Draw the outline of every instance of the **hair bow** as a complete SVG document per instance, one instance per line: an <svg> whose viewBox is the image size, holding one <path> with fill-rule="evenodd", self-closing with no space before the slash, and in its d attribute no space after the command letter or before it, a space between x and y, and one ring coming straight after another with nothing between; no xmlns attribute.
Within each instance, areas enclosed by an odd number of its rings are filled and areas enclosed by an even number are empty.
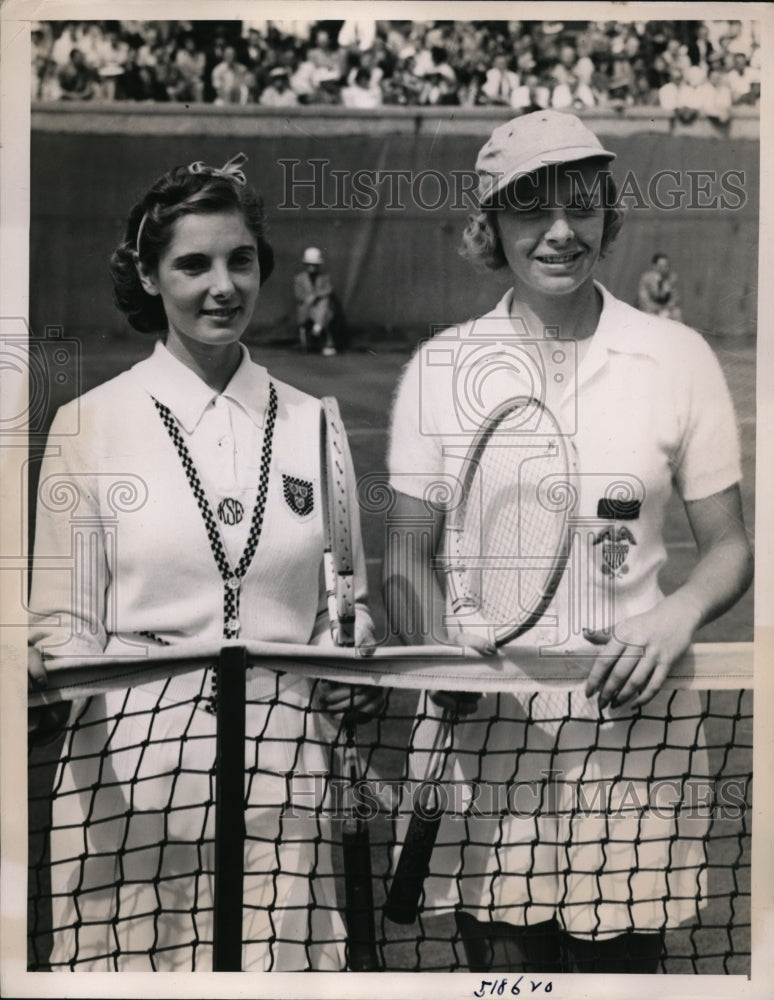
<svg viewBox="0 0 774 1000"><path fill-rule="evenodd" d="M220 168L213 167L206 164L201 161L195 161L188 166L188 170L194 174L206 173L217 176L221 176L233 181L242 186L247 186L247 179L245 174L241 168L247 161L247 156L243 153L238 153Z"/></svg>
<svg viewBox="0 0 774 1000"><path fill-rule="evenodd" d="M220 168L210 166L200 161L196 161L188 165L187 170L193 174L205 174L223 177L241 186L247 186L247 177L241 168L243 164L247 162L247 156L243 153L239 153ZM139 258L141 243L141 239L148 216L147 212L143 215L139 225L135 242L135 256Z"/></svg>

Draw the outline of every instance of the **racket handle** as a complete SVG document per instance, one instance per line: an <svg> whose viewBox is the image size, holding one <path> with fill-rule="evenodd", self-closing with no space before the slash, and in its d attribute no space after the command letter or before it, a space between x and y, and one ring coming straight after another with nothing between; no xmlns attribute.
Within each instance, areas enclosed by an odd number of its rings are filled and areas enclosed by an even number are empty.
<svg viewBox="0 0 774 1000"><path fill-rule="evenodd" d="M436 691L431 694L431 700L446 712L450 713L452 717L463 717L475 712L481 694L469 692L458 692Z"/></svg>
<svg viewBox="0 0 774 1000"><path fill-rule="evenodd" d="M345 876L345 912L348 932L347 939L347 968L351 971L375 971L379 969L379 960L376 945L369 832L361 822L352 829L344 829L342 836L343 861Z"/></svg>
<svg viewBox="0 0 774 1000"><path fill-rule="evenodd" d="M424 819L413 813L393 880L387 898L384 910L385 915L394 923L403 924L413 923L417 916L420 898L425 880L429 874L430 862L442 816L439 814L436 818Z"/></svg>
<svg viewBox="0 0 774 1000"><path fill-rule="evenodd" d="M72 703L68 701L61 701L28 708L28 747L43 746L53 742L61 737L67 726Z"/></svg>

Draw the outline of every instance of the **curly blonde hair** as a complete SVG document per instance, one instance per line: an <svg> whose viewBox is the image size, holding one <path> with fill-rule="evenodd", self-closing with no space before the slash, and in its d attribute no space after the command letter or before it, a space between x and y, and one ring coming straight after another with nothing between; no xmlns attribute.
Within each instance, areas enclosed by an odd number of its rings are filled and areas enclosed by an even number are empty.
<svg viewBox="0 0 774 1000"><path fill-rule="evenodd" d="M463 258L482 268L490 270L498 270L507 266L507 261L504 253L497 223L497 216L509 202L507 197L499 201L498 207L483 207L469 216L466 227L462 235L462 242L459 252ZM602 242L600 257L604 257L611 247L621 228L624 216L623 210L618 206L618 190L612 175L607 171L603 171L602 205L604 213ZM511 204L519 204L516 200Z"/></svg>

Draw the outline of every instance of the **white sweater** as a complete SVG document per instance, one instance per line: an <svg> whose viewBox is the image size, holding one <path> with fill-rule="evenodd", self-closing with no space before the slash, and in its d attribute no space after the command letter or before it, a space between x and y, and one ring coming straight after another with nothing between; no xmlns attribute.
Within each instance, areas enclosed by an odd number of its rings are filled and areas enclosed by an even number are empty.
<svg viewBox="0 0 774 1000"><path fill-rule="evenodd" d="M243 360L228 386L219 396L159 344L150 358L61 408L53 422L41 474L37 514L32 597L32 640L50 655L82 655L101 651L114 652L148 631L161 641L224 636L224 576L218 568L203 517L176 448L153 400L169 408L195 465L232 567L237 566L248 538L257 495L271 377L243 351ZM287 385L274 382L278 400L265 509L257 549L240 585L240 636L256 639L293 642L325 641L327 616L322 576L323 531L320 506L319 401ZM362 608L366 602L366 573L360 537L355 540L356 597ZM354 475L349 476L350 499L355 505ZM296 504L299 483L303 495L312 497Z"/></svg>

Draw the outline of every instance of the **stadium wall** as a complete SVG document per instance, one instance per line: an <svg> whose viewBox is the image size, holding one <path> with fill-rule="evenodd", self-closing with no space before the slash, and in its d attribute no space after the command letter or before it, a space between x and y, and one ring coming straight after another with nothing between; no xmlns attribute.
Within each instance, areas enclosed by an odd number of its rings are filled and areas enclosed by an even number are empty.
<svg viewBox="0 0 774 1000"><path fill-rule="evenodd" d="M254 334L279 339L294 337L292 278L304 246L319 245L325 252L348 319L360 340L411 340L490 308L505 287L504 275L479 274L458 256L459 237L469 208L475 155L494 124L505 119L501 110L391 108L372 113L310 106L289 112L255 108L182 108L178 105L33 106L31 142L31 326L36 335L52 324L87 342L127 330L112 304L106 261L121 236L128 207L156 176L172 164L200 160L219 165L240 150L249 155L248 175L264 195L277 270L262 294ZM621 117L589 112L589 124L618 155L614 169L627 194L627 221L615 248L601 266L600 277L616 295L633 302L639 278L656 249L668 253L680 280L685 320L706 333L752 335L756 327L759 150L757 113L735 119L723 135L705 122L677 129L658 109L634 109Z"/></svg>

